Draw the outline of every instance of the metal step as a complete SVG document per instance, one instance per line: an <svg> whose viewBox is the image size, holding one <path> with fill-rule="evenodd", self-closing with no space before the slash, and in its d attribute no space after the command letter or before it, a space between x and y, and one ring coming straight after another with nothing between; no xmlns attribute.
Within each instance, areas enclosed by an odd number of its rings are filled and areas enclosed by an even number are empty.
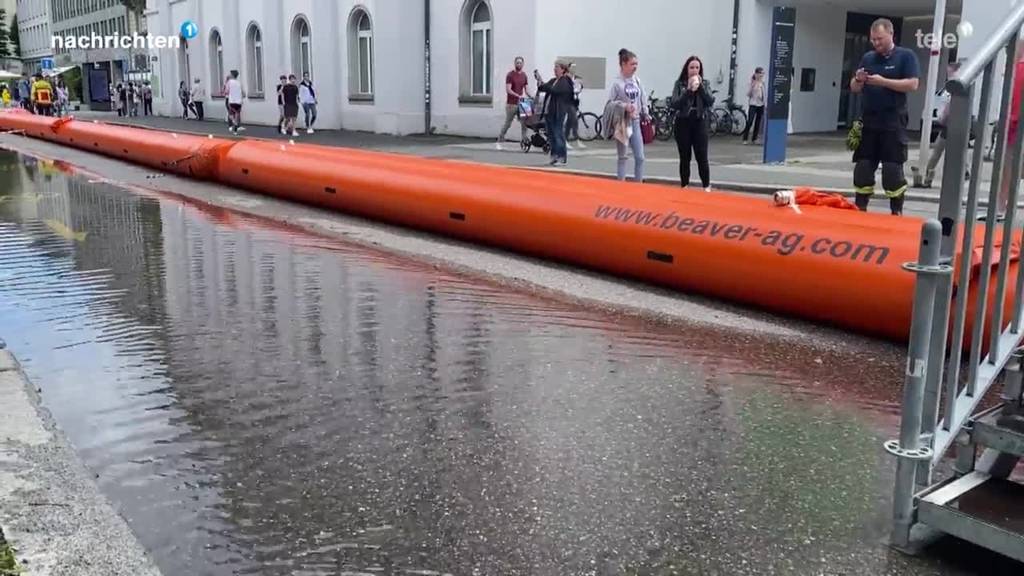
<svg viewBox="0 0 1024 576"><path fill-rule="evenodd" d="M918 510L918 521L930 527L994 551L1024 563L1024 485L1011 481L991 478L988 474L976 471L959 478L932 492L920 500Z"/></svg>
<svg viewBox="0 0 1024 576"><path fill-rule="evenodd" d="M1002 410L993 410L974 421L971 435L973 442L981 446L991 448L1004 453L1011 454L1020 457L1024 457L1024 427L1017 429L1001 426L997 422L1002 414Z"/></svg>

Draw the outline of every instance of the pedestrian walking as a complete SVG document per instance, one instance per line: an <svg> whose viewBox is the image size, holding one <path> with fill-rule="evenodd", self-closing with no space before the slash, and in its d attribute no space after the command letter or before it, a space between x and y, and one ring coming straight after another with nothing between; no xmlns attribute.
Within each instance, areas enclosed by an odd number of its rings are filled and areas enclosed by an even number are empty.
<svg viewBox="0 0 1024 576"><path fill-rule="evenodd" d="M121 116L128 117L130 112L128 104L128 87L126 83L120 83L119 86L118 98L121 112Z"/></svg>
<svg viewBox="0 0 1024 576"><path fill-rule="evenodd" d="M230 73L224 80L221 87L221 96L224 100L225 105L226 121L230 126L231 120L231 110L229 101L228 96L228 84L231 79Z"/></svg>
<svg viewBox="0 0 1024 576"><path fill-rule="evenodd" d="M317 102L315 90L309 76L309 72L303 73L303 79L300 84L299 89L299 97L301 105L303 109L306 129L307 134L314 134L314 126L317 116Z"/></svg>
<svg viewBox="0 0 1024 576"><path fill-rule="evenodd" d="M2 102L3 108L5 109L10 108L12 99L10 90L6 84L2 84L0 87L0 102Z"/></svg>
<svg viewBox="0 0 1024 576"><path fill-rule="evenodd" d="M178 96L183 108L183 114L182 118L187 120L189 116L190 105L190 91L185 81L184 80L179 83Z"/></svg>
<svg viewBox="0 0 1024 576"><path fill-rule="evenodd" d="M238 79L239 74L237 70L232 70L224 88L227 95L227 103L229 110L229 116L228 121L229 127L229 131L235 134L244 129L241 125L241 117L243 102L245 94L240 81Z"/></svg>
<svg viewBox="0 0 1024 576"><path fill-rule="evenodd" d="M525 141L527 137L527 130L524 118L520 116L519 104L522 98L529 96L528 87L529 81L524 69L524 60L521 56L517 56L514 61L514 67L506 74L505 81L506 100L505 111L505 119L495 146L498 151L502 150L502 145L506 140L506 135L514 118L520 123L521 135L520 141Z"/></svg>
<svg viewBox="0 0 1024 576"><path fill-rule="evenodd" d="M31 83L27 77L22 77L18 83L18 89L21 106L24 110L32 111L31 92Z"/></svg>
<svg viewBox="0 0 1024 576"><path fill-rule="evenodd" d="M61 117L66 116L69 112L69 90L62 77L58 77L56 88L56 96L57 100L56 105L56 114Z"/></svg>
<svg viewBox="0 0 1024 576"><path fill-rule="evenodd" d="M704 73L703 64L699 57L692 55L685 62L682 70L674 85L670 107L676 111L674 130L680 161L680 182L682 187L689 187L692 158L696 159L701 183L705 191L710 191L710 171L708 159L709 136L706 113L713 107L714 99Z"/></svg>
<svg viewBox="0 0 1024 576"><path fill-rule="evenodd" d="M931 148L924 178L922 184L924 188L932 188L936 168L944 153L946 146L947 124L951 99L951 95L947 90L943 89L938 96L938 109L935 123L938 133ZM947 79L953 79L958 72L961 65L960 61L947 64ZM913 166L911 170L917 170Z"/></svg>
<svg viewBox="0 0 1024 576"><path fill-rule="evenodd" d="M52 85L44 76L35 77L31 90L31 98L36 114L44 116L52 116L52 110L54 99L54 95Z"/></svg>
<svg viewBox="0 0 1024 576"><path fill-rule="evenodd" d="M299 88L296 84L296 76L293 74L288 76L287 81L281 88L281 98L283 103L284 125L284 133L289 134L293 137L298 136L295 127L299 110Z"/></svg>
<svg viewBox="0 0 1024 576"><path fill-rule="evenodd" d="M580 140L578 132L580 103L580 96L583 89L583 84L582 79L575 71L575 66L573 66L571 77L573 81L574 89L572 103L572 108L568 114L566 134L567 138L567 147L572 148L574 142L577 149L585 149L586 147L582 140Z"/></svg>
<svg viewBox="0 0 1024 576"><path fill-rule="evenodd" d="M276 86L277 102L279 114L278 123L278 130L282 135L286 135L285 125L284 102L282 92L283 88L288 82L286 75L282 74L279 78L279 84Z"/></svg>
<svg viewBox="0 0 1024 576"><path fill-rule="evenodd" d="M620 130L618 123L625 123L626 140L615 138L617 151L617 177L620 181L626 179L626 167L628 160L628 151L632 150L634 161L634 182L643 182L645 157L643 135L641 128L641 121L649 117L646 93L636 73L638 66L638 59L635 53L623 47L619 52L620 75L614 80L609 88L607 110L609 105L622 108L621 113L612 115L618 121L609 121L611 131Z"/></svg>
<svg viewBox="0 0 1024 576"><path fill-rule="evenodd" d="M150 81L146 80L143 84L142 92L143 102L143 109L144 115L148 116L152 114L152 106L153 100L152 87Z"/></svg>
<svg viewBox="0 0 1024 576"><path fill-rule="evenodd" d="M554 64L554 77L545 83L536 69L534 75L538 85L538 93L546 94L544 106L545 125L551 141L551 165L567 165L567 151L565 133L566 117L572 105L573 84L569 75L570 62L559 58Z"/></svg>
<svg viewBox="0 0 1024 576"><path fill-rule="evenodd" d="M205 116L204 103L206 97L206 92L203 86L200 78L196 77L190 94L192 110L198 120L203 121Z"/></svg>
<svg viewBox="0 0 1024 576"><path fill-rule="evenodd" d="M875 187L875 172L880 162L882 166L882 186L890 202L890 210L893 215L902 215L907 184L903 165L907 161L908 125L907 93L918 90L920 70L915 52L893 44L893 23L884 17L874 21L869 32L873 49L865 54L850 84L851 92L862 94L862 128L860 141L854 153L854 172L855 200L859 210L866 211Z"/></svg>
<svg viewBox="0 0 1024 576"><path fill-rule="evenodd" d="M128 83L127 93L129 116L134 117L138 116L138 91L136 83L133 80Z"/></svg>
<svg viewBox="0 0 1024 576"><path fill-rule="evenodd" d="M748 144L748 136L750 136L749 143L756 144L763 119L766 96L766 89L764 81L764 71L762 67L757 67L751 78L750 84L747 91L748 103L747 123L742 134L742 140L744 144ZM754 128L751 136L751 128Z"/></svg>

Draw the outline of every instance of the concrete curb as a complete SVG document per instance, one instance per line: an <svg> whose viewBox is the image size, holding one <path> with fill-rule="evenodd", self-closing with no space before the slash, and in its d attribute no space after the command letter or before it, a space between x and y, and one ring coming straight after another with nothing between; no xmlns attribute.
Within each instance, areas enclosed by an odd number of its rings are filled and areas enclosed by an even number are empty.
<svg viewBox="0 0 1024 576"><path fill-rule="evenodd" d="M159 571L122 518L100 492L99 488L47 411L42 407L36 390L21 370L17 361L9 351L0 348L0 396L3 400L3 415L0 419L0 520L7 542L14 548L16 559L26 574L120 576L161 576Z"/></svg>
<svg viewBox="0 0 1024 576"><path fill-rule="evenodd" d="M770 195L779 190L796 187L791 186L743 182L713 181L711 186L720 191ZM568 168L561 168L545 166L520 166L508 164L493 164L510 168L543 172L553 172L608 179L615 179L616 175L611 173ZM199 136L207 136L210 132L190 130L171 130L116 120L103 120L102 123L165 132L171 132ZM907 200L939 204L940 195L910 190L905 195ZM822 192L839 194L852 199L855 195L852 188L813 187ZM644 182L673 186L678 186L679 181L673 178L659 177L648 177ZM242 136L246 139L270 141L278 140L253 136ZM987 201L979 199L979 207L987 207ZM879 192L876 197L885 196ZM92 121L85 117L82 121ZM210 120L206 122L217 123ZM1024 202L1019 206L1024 207Z"/></svg>

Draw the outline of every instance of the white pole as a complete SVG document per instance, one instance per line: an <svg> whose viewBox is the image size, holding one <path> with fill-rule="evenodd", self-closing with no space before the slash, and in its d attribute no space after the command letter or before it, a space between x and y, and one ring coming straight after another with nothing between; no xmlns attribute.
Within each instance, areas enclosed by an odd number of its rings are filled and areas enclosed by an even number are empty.
<svg viewBox="0 0 1024 576"><path fill-rule="evenodd" d="M914 187L921 187L930 153L930 138L932 127L932 111L935 100L935 94L943 42L944 24L946 8L946 0L936 0L931 44L928 48L930 52L927 80L925 90L925 101L922 113L922 127L919 152L918 166L914 173Z"/></svg>

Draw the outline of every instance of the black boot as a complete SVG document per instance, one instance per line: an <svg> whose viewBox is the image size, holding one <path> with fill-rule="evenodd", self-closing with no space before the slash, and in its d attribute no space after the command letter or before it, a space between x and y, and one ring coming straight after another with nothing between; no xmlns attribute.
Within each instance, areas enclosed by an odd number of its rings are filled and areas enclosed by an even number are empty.
<svg viewBox="0 0 1024 576"><path fill-rule="evenodd" d="M867 211L870 198L870 195L864 194L855 194L855 203L860 211Z"/></svg>
<svg viewBox="0 0 1024 576"><path fill-rule="evenodd" d="M890 207L892 215L901 216L903 212L904 196L900 195L901 196L891 197L890 200Z"/></svg>

